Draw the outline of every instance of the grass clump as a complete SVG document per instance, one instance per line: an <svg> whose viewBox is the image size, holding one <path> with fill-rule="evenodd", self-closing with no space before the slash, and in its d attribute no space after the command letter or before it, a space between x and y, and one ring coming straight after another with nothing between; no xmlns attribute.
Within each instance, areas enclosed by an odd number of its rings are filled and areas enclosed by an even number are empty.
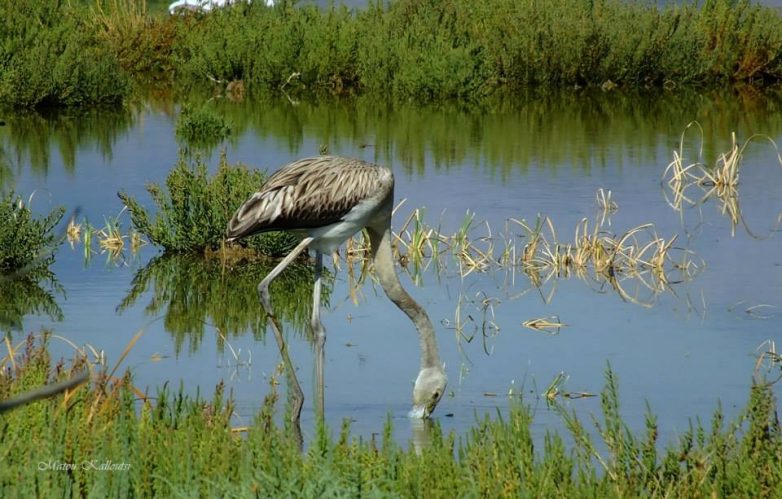
<svg viewBox="0 0 782 499"><path fill-rule="evenodd" d="M463 438L442 434L437 426L423 425L428 441L424 447L404 449L394 443L390 420L378 439L365 440L351 436L348 421L335 438L320 424L305 453L291 430L277 423L277 375L272 375L267 397L251 425L232 429L234 404L219 385L211 401L163 388L152 398L138 391L129 375L118 378L99 371L92 384L9 412L0 421L0 448L4 449L4 466L0 468L0 492L5 498L58 494L149 497L168 496L277 496L514 497L776 497L782 492L782 432L771 385L758 381L752 386L747 406L735 420L727 423L719 407L708 426L695 421L689 430L665 448L658 442L658 422L650 412L641 431L630 428L620 415L616 375L608 368L601 409L589 430L571 413L560 409L568 436L548 431L542 440L536 437L532 410L516 405L506 416L480 418ZM47 382L66 379L83 370L84 359L53 365L44 344L30 340L0 361L6 375L0 377L0 399L6 399ZM92 464L114 468L93 469Z"/></svg>
<svg viewBox="0 0 782 499"><path fill-rule="evenodd" d="M209 177L207 165L198 159L192 165L182 157L168 175L165 190L158 184L150 184L146 187L158 210L154 218L135 198L121 191L118 195L130 212L132 222L136 229L150 241L170 253L204 253L221 247L228 221L241 204L260 188L266 178L259 170L251 170L242 164L230 165L222 153L215 175ZM273 232L246 238L243 243L254 250L270 256L280 256L291 250L296 243L295 236L281 232Z"/></svg>

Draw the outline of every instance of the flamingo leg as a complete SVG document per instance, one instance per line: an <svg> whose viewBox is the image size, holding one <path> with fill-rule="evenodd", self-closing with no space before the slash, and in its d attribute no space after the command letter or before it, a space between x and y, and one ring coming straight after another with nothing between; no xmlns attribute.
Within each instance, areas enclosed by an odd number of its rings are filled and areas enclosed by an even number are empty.
<svg viewBox="0 0 782 499"><path fill-rule="evenodd" d="M315 278L313 290L313 295L312 316L311 325L315 341L316 356L317 400L319 412L319 417L323 419L325 416L325 389L324 372L325 354L324 349L326 338L326 332L320 318L323 256L321 252L317 251L315 258Z"/></svg>
<svg viewBox="0 0 782 499"><path fill-rule="evenodd" d="M314 239L311 237L306 237L269 273L260 283L257 289L262 303L268 315L273 315L270 298L269 289L270 283L289 266L291 262L297 258L301 252L305 250Z"/></svg>
<svg viewBox="0 0 782 499"><path fill-rule="evenodd" d="M300 435L299 421L304 399L304 395L295 373L295 369L288 353L288 349L275 315L272 308L269 291L269 284L312 242L313 238L307 237L302 240L261 282L258 287L258 291L261 303L265 310L270 324L275 336L288 377L291 391L292 405L291 420Z"/></svg>

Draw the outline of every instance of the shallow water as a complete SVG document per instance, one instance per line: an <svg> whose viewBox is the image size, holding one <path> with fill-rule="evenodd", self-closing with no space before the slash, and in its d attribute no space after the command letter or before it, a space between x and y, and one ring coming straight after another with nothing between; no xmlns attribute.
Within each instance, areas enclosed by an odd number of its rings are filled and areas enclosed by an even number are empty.
<svg viewBox="0 0 782 499"><path fill-rule="evenodd" d="M693 253L700 270L656 294L632 279L624 279L625 299L604 281L554 276L538 288L518 266L461 276L452 258L444 271L430 268L417 276L419 286L403 271L403 283L428 310L436 326L441 355L449 375L448 393L434 414L446 430L464 431L479 416L508 408L511 389L536 407L536 431L562 428L557 415L548 408L541 395L558 373L566 373L563 391L600 393L608 362L618 374L623 415L634 428L641 428L647 400L657 416L663 443L687 429L691 417L709 418L720 401L730 417L745 405L758 353L766 340L782 341L782 255L778 222L782 207L782 167L770 142L753 141L742 160L738 201L748 230L741 224L734 231L714 198L678 213L667 204L661 178L687 124L697 119L704 129L703 160L710 164L729 148L732 130L742 142L752 134L765 134L782 145L782 98L776 93L744 92L632 94L586 92L527 97L475 107L393 107L368 100L312 103L270 99L241 103L215 101L235 132L223 146L230 161L272 169L328 146L331 153L362 158L394 168L398 198L407 198L392 222L397 230L415 207L426 207L424 220L450 235L457 230L467 209L475 213L474 239L486 234L486 221L497 241L509 218L534 221L538 213L551 218L560 242L570 242L580 219L599 220L596 190L610 189L619 208L603 226L616 235L642 224L653 222L658 235ZM167 261L151 246L117 264L98 254L85 264L82 245L60 248L54 268L65 293L56 295L64 320L33 314L22 318L25 332L47 327L77 343L103 349L111 366L137 331L145 332L125 361L140 389L182 384L188 393L210 393L222 379L238 401L237 425L248 422L266 394L280 357L272 336L265 335L253 289L267 266L228 275L190 259ZM217 164L218 148L198 151L175 141L176 105L152 102L125 112L51 117L6 115L1 132L3 185L27 196L34 192L32 206L40 212L61 204L97 226L123 208L115 193L122 189L151 204L144 184L163 181L182 149ZM400 442L422 434L407 417L419 359L417 338L407 318L369 281L353 293L344 266L329 278L330 303L322 315L326 330L326 417L332 428L351 417L355 434L379 433L390 413ZM306 436L314 430L313 356L306 329L309 300L310 270L300 266L275 293L306 397L302 424ZM522 327L524 321L553 315L567 325L554 335ZM599 412L599 397L558 400L585 417ZM694 161L700 140L698 131L689 129L685 149ZM70 357L71 348L54 339L55 351ZM518 251L529 241L515 229ZM464 327L460 335L455 329L458 308Z"/></svg>

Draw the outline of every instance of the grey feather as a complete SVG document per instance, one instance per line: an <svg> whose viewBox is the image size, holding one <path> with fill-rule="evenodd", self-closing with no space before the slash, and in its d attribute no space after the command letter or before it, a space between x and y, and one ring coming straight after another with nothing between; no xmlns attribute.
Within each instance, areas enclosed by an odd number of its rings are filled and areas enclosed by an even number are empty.
<svg viewBox="0 0 782 499"><path fill-rule="evenodd" d="M285 166L273 174L260 189L238 209L228 224L227 237L232 240L267 231L314 228L321 227L341 221L351 210L363 200L379 197L383 198L393 191L394 180L391 171L387 168L359 160L332 156L320 156L298 160Z"/></svg>

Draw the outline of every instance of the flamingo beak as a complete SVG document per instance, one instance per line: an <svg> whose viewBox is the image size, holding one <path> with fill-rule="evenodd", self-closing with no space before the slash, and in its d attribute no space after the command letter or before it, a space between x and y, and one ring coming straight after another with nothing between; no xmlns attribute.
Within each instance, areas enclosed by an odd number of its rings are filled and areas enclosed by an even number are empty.
<svg viewBox="0 0 782 499"><path fill-rule="evenodd" d="M426 406L422 405L414 405L412 409L408 415L410 418L419 419L424 419L428 417L431 411Z"/></svg>

